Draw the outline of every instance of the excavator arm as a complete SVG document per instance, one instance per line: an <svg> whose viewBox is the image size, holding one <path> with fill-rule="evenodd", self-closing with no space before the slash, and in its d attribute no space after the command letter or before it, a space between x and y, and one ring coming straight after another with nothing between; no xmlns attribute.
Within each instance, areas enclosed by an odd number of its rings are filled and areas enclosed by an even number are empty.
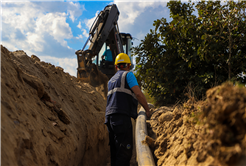
<svg viewBox="0 0 246 166"><path fill-rule="evenodd" d="M104 43L107 41L108 44L110 44L110 50L112 51L112 55L116 55L122 52L123 52L123 48L122 41L119 31L118 24L117 24L119 13L117 6L114 3L113 5L109 5L104 8L99 14L91 27L87 41L84 46L81 50L76 51L77 58L78 60L77 77L80 78L86 82L89 82L90 78L90 74L94 68L96 71L94 63L93 65L92 63L92 58L93 58L98 55ZM87 45L90 41L90 47L86 50L84 50ZM113 56L113 60L114 60L116 56ZM97 68L97 72L99 72L98 70Z"/></svg>
<svg viewBox="0 0 246 166"><path fill-rule="evenodd" d="M117 45L118 47L118 52L123 52L122 41L121 42L119 31L117 22L118 20L119 12L116 5L114 4L115 5L110 5L106 6L104 10L100 12L97 18L94 22L91 28L89 33L92 37L90 41L91 43L89 49L90 50L92 51L93 55L94 56L99 53L100 50L106 40L110 38L113 45ZM109 36L110 34L114 35L114 38L110 37Z"/></svg>

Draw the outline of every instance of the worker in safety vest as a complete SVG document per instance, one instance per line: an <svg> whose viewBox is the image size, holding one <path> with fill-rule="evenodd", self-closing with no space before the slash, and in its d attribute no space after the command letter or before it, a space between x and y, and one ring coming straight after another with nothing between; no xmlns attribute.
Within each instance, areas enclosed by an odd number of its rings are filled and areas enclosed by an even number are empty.
<svg viewBox="0 0 246 166"><path fill-rule="evenodd" d="M135 76L130 70L131 63L130 59L127 54L121 53L116 56L115 62L115 66L118 72L109 80L108 85L107 103L105 117L105 123L107 126L109 133L109 140L111 156L111 166L129 166L131 157L132 157L133 139L131 118L137 119L137 108L138 102L143 106L145 110L148 117L150 116L149 108L146 99L144 95L140 89Z"/></svg>

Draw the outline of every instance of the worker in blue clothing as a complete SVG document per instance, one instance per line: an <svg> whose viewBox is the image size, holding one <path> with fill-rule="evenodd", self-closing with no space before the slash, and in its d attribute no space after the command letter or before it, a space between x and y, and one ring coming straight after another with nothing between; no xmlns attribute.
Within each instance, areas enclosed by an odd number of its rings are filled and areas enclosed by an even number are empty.
<svg viewBox="0 0 246 166"><path fill-rule="evenodd" d="M112 53L110 49L106 49L103 54L104 58L105 56L105 61L109 61L112 62L113 60Z"/></svg>
<svg viewBox="0 0 246 166"><path fill-rule="evenodd" d="M143 106L146 112L147 117L151 116L150 115L149 108L146 99L139 86L135 76L130 70L131 63L130 59L126 53L121 53L117 55L115 60L115 64L117 71L115 75L109 80L108 85L107 103L105 115L105 123L107 126L109 133L109 139L111 158L111 166L129 166L132 155L133 141L132 125L131 121L131 117L135 119L137 118L137 108L138 102Z"/></svg>
<svg viewBox="0 0 246 166"><path fill-rule="evenodd" d="M109 68L109 66L112 66L113 69L113 63L114 65L112 53L110 49L106 49L102 55L102 59L100 63L101 66L105 68ZM111 45L112 44L109 44L109 48Z"/></svg>

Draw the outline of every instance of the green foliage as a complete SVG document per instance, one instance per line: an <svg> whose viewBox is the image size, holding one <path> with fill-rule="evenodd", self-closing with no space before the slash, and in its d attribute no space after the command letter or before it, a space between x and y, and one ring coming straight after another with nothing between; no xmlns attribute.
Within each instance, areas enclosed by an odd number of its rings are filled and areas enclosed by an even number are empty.
<svg viewBox="0 0 246 166"><path fill-rule="evenodd" d="M145 90L143 90L143 93L146 98L147 102L152 104L155 105L156 103L155 98L150 96L148 92Z"/></svg>
<svg viewBox="0 0 246 166"><path fill-rule="evenodd" d="M133 48L133 53L136 57L136 76L142 87L147 90L150 96L154 97L157 104L162 104L173 103L178 99L185 99L185 90L188 85L196 88L196 97L199 99L205 94L206 90L227 80L236 81L245 84L245 75L241 75L246 73L246 15L245 17L246 2L243 1L239 2L228 1L222 5L220 1L203 1L196 4L192 3L182 3L178 1L171 1L166 4L170 10L170 15L173 20L169 22L164 18L155 20L153 24L154 28L145 37L141 42L139 46ZM198 16L193 14L196 8Z"/></svg>

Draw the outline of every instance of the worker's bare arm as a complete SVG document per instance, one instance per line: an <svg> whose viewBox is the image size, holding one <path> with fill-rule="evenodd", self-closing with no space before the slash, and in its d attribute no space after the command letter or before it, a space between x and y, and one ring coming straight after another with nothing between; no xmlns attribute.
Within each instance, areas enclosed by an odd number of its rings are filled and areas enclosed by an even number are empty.
<svg viewBox="0 0 246 166"><path fill-rule="evenodd" d="M149 108L147 102L147 101L144 95L139 87L140 86L135 85L137 86L134 86L131 88L135 95L139 103L142 105L146 112L147 117L151 116L150 115Z"/></svg>

